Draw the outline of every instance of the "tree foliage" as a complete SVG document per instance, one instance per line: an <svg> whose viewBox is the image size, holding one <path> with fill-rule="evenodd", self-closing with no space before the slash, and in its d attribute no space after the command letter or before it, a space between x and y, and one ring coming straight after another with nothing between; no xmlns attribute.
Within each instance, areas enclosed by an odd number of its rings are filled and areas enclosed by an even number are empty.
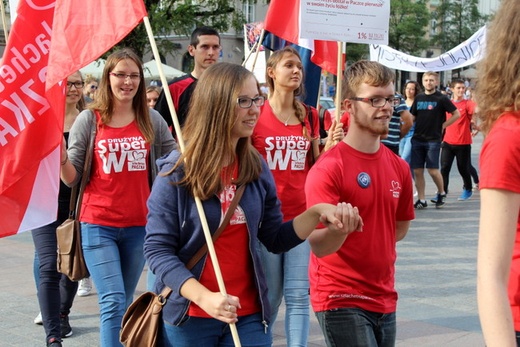
<svg viewBox="0 0 520 347"><path fill-rule="evenodd" d="M389 46L399 51L413 55L417 55L423 50L427 48L429 43L425 38L427 25L429 24L430 15L425 0L391 0L389 34Z"/></svg>
<svg viewBox="0 0 520 347"><path fill-rule="evenodd" d="M478 0L440 0L440 5L432 13L432 19L437 21L437 34L432 37L432 43L439 46L443 51L451 49L470 37L474 33L487 22L488 16L482 15L478 9Z"/></svg>
<svg viewBox="0 0 520 347"><path fill-rule="evenodd" d="M162 55L175 54L176 50L174 43L166 37L173 33L177 35L185 35L187 38L197 26L207 25L215 28L220 32L225 32L232 28L238 31L242 30L242 26L246 21L242 11L242 1L234 0L201 0L197 1L183 0L144 0L148 15L159 51ZM151 50L149 44L147 33L144 24L141 24L115 47L130 47L141 57ZM255 3L259 0L248 0L251 4Z"/></svg>

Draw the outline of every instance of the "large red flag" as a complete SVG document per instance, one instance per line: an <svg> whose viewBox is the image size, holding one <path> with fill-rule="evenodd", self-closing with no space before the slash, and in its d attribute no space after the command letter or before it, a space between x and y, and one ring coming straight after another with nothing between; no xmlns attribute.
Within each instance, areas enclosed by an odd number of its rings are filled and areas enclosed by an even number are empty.
<svg viewBox="0 0 520 347"><path fill-rule="evenodd" d="M11 235L49 223L56 219L57 205L57 195L59 184L59 152L62 136L64 105L64 86L55 85L45 93L45 80L51 37L54 8L53 1L40 2L22 1L18 8L17 17L12 27L0 68L0 230L0 237Z"/></svg>
<svg viewBox="0 0 520 347"><path fill-rule="evenodd" d="M337 75L337 57L338 51L337 42L332 41L314 40L303 39L299 37L300 21L300 0L271 0L264 23L264 28L271 33L283 39L312 51L311 61L325 70L333 74Z"/></svg>
<svg viewBox="0 0 520 347"><path fill-rule="evenodd" d="M56 5L53 30L60 34L53 37L51 44L51 50L47 75L47 83L48 87L67 77L70 73L78 70L96 59L115 45L134 29L147 14L143 0L111 0L97 1L87 0L56 0Z"/></svg>
<svg viewBox="0 0 520 347"><path fill-rule="evenodd" d="M116 44L134 28L146 14L143 0L80 1L76 0L45 0L39 2L21 0L0 67L0 237L11 235L47 224L56 219L58 191L59 187L60 149L62 138L64 107L64 84L59 82L89 63Z"/></svg>

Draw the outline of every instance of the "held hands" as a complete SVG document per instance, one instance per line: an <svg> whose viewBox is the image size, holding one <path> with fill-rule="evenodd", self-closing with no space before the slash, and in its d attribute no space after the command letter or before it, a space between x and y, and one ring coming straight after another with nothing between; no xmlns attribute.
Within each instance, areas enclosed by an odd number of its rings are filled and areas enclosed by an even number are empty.
<svg viewBox="0 0 520 347"><path fill-rule="evenodd" d="M330 232L347 236L354 231L363 231L363 221L360 215L357 207L353 207L350 203L346 203L342 202L337 204L337 206L329 204L324 204L324 209L321 213L320 217L320 221Z"/></svg>
<svg viewBox="0 0 520 347"><path fill-rule="evenodd" d="M241 308L238 297L230 295L224 296L219 292L212 292L208 295L204 295L203 299L198 304L207 314L216 319L229 324L236 323L238 320L237 310Z"/></svg>

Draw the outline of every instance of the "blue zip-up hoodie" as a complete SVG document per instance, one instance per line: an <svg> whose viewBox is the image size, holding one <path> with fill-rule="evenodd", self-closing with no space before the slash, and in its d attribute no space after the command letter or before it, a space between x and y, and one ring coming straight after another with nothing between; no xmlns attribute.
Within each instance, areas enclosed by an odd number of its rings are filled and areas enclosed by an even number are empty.
<svg viewBox="0 0 520 347"><path fill-rule="evenodd" d="M180 288L190 278L200 279L207 255L200 260L190 272L185 265L206 241L193 197L184 187L176 184L184 175L182 168L166 176L162 175L174 166L181 154L175 149L171 154L157 161L160 173L155 180L148 202L148 218L144 248L145 255L150 268L157 277L154 291L159 294L166 284L173 290L163 309L163 319L170 324L179 325L187 318L186 314L190 302L179 294ZM270 321L271 311L267 297L267 289L264 271L261 264L258 239L264 244L268 250L274 253L284 252L304 241L296 235L291 221L282 224L282 215L273 177L265 161L262 158L262 169L259 179L248 184L239 203L246 217L247 228L249 233L249 250L253 260L255 283L261 300L263 323L266 327ZM221 219L221 205L219 197L215 195L202 203L211 234L217 230Z"/></svg>

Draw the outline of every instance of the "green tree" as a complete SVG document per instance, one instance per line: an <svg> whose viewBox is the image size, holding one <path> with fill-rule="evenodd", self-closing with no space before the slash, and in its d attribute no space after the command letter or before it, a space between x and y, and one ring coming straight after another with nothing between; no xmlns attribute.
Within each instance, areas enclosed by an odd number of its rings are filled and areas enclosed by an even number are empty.
<svg viewBox="0 0 520 347"><path fill-rule="evenodd" d="M468 38L487 22L488 16L482 15L478 9L478 0L440 0L440 4L432 13L432 19L437 21L438 28L437 33L432 38L432 43L438 46L444 51L448 50L455 47Z"/></svg>
<svg viewBox="0 0 520 347"><path fill-rule="evenodd" d="M399 51L414 55L419 55L421 51L427 48L429 43L425 38L427 25L429 24L430 15L425 0L420 0L416 1L410 0L391 0L389 34L389 46Z"/></svg>
<svg viewBox="0 0 520 347"><path fill-rule="evenodd" d="M197 1L183 0L144 0L148 15L158 48L160 53L164 55L172 54L176 53L174 42L166 38L172 34L189 36L195 27L203 25L212 26L220 32L224 32L232 28L240 31L245 21L241 6L244 1L232 0L201 0ZM131 48L141 57L151 50L146 30L144 24L141 24L114 48L125 46ZM258 0L249 0L249 3L256 3Z"/></svg>
<svg viewBox="0 0 520 347"><path fill-rule="evenodd" d="M346 54L347 66L351 65L357 61L365 59L365 60L369 59L369 45L367 44L355 43L347 43L345 52Z"/></svg>

